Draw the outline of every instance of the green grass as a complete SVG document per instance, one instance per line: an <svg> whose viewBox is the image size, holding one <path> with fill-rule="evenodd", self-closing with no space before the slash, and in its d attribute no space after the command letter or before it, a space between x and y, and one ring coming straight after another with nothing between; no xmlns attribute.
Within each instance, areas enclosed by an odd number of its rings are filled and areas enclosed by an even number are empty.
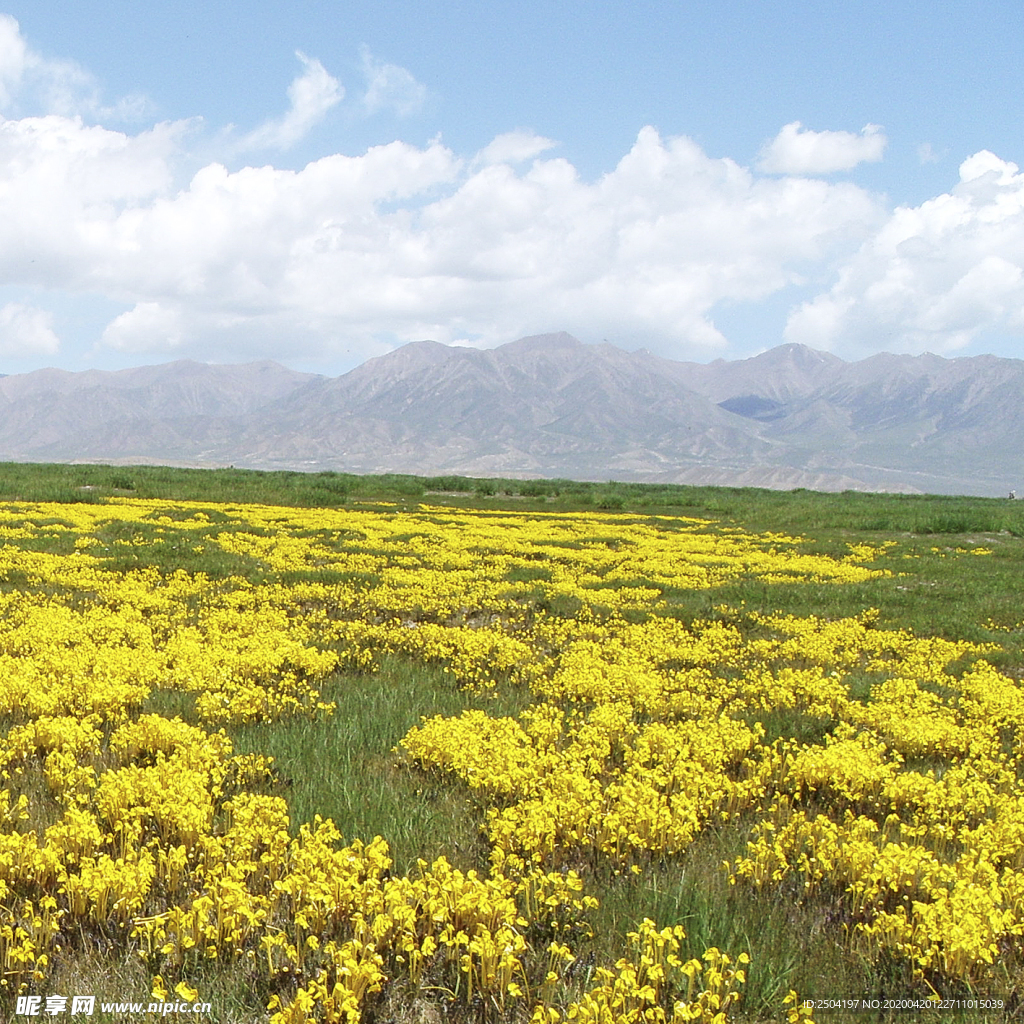
<svg viewBox="0 0 1024 1024"><path fill-rule="evenodd" d="M884 494L849 491L838 493L615 482L588 482L557 479L522 480L473 478L453 475L429 477L393 474L359 476L332 472L259 471L233 468L209 470L148 466L58 465L26 463L0 463L0 501L95 502L111 496L272 504L309 507L334 507L353 502L394 502L402 506L424 501L436 505L489 508L630 511L712 518L743 523L748 529L792 531L798 523L800 532L847 531L854 533L909 534L941 538L964 534L1005 534L1024 537L1024 501L963 496Z"/></svg>
<svg viewBox="0 0 1024 1024"><path fill-rule="evenodd" d="M273 757L278 774L277 790L289 803L293 831L317 814L331 818L347 839L384 836L390 844L396 872L407 873L421 857L429 862L443 855L457 868L485 870L488 856L480 830L482 808L466 788L414 769L395 749L402 737L424 717L442 714L450 717L470 708L481 707L492 715L516 715L528 705L531 696L510 689L493 696L472 695L459 689L443 670L396 658L385 658L378 673L335 675L322 688L322 699L337 702L334 714L321 720L289 719L268 724L233 726L228 731L237 753L260 753Z"/></svg>
<svg viewBox="0 0 1024 1024"><path fill-rule="evenodd" d="M793 890L781 887L760 894L730 884L721 863L745 852L747 829L740 824L721 829L708 828L680 857L648 866L639 877L627 873L594 888L602 903L596 915L598 950L603 959L615 959L622 935L647 916L662 926L682 925L687 935L680 952L683 959L700 958L705 950L715 946L734 957L745 951L751 958L741 1011L747 1020L776 1019L782 1000L792 987L808 997L870 990L871 974L867 966L850 957L844 947L841 923L829 921L828 907L801 901Z"/></svg>
<svg viewBox="0 0 1024 1024"><path fill-rule="evenodd" d="M187 532L169 533L157 523L112 521L95 533L100 545L92 549L92 554L100 560L101 567L116 572L124 572L149 566L155 567L163 573L170 574L180 570L192 573L202 572L211 578L241 577L256 583L267 575L258 560L226 550L209 542L216 534L244 528L238 524L223 524L215 522L203 529L190 528Z"/></svg>

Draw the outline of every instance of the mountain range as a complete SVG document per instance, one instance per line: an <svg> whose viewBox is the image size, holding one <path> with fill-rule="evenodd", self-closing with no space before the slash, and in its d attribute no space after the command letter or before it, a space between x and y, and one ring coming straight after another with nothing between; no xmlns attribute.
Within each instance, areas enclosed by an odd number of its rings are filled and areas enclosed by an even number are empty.
<svg viewBox="0 0 1024 1024"><path fill-rule="evenodd" d="M609 344L586 345L563 333L529 337L487 351L426 341L408 344L336 378L296 372L272 362L217 366L187 361L116 371L42 370L0 378L0 460L225 465L252 468L647 481L833 490L855 489L998 495L1024 486L1024 361L990 356L953 358L883 354L852 362L799 345L783 345L747 359L703 364L664 359L644 350L628 352Z"/></svg>

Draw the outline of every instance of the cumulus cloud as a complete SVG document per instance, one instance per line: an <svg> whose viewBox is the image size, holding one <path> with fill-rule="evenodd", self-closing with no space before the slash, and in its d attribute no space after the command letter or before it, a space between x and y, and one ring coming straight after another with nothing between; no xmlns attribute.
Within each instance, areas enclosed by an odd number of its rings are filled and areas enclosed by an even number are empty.
<svg viewBox="0 0 1024 1024"><path fill-rule="evenodd" d="M258 149L265 148L283 150L288 149L302 139L344 96L344 90L339 81L328 73L320 61L306 56L300 51L296 51L296 55L303 65L304 71L294 79L287 90L290 105L288 111L279 118L269 120L243 139L243 148Z"/></svg>
<svg viewBox="0 0 1024 1024"><path fill-rule="evenodd" d="M101 337L101 344L115 350L131 352L166 351L178 348L183 342L184 330L180 313L157 302L139 302L130 310L121 314L108 324Z"/></svg>
<svg viewBox="0 0 1024 1024"><path fill-rule="evenodd" d="M488 345L555 325L590 337L619 333L696 354L725 344L712 319L716 303L758 300L800 279L804 268L860 241L886 216L877 199L851 183L759 176L728 159L713 159L689 138L665 138L647 127L615 168L594 182L583 181L568 160L540 158L549 141L526 133L507 133L485 149L498 163L465 162L437 140L421 148L398 141L355 156L330 155L295 171L263 166L230 171L216 162L199 169L185 188L177 188L170 172L188 126L166 124L133 136L52 116L0 123L0 282L100 294L131 307L109 324L100 344L120 351L249 357L258 338L278 349L260 351L284 359L339 350L379 350L380 339L469 338ZM521 167L511 161L529 153L539 156Z"/></svg>
<svg viewBox="0 0 1024 1024"><path fill-rule="evenodd" d="M804 279L806 273L872 244L890 217L879 198L850 183L815 180L806 174L880 153L885 138L869 126L860 136L786 128L773 145L776 170L788 159L791 172L767 177L728 159L711 158L694 141L645 128L612 171L586 182L567 160L548 156L554 142L524 128L504 133L465 160L436 140L422 147L396 141L353 156L330 154L298 170L191 164L187 178L189 122L164 123L134 134L89 124L75 103L88 93L91 79L72 64L44 60L27 46L13 18L0 17L0 99L22 96L32 75L50 87L50 113L0 121L0 284L100 296L126 309L108 324L97 344L111 351L230 358L272 355L285 360L347 350L355 359L387 344L426 337L491 344L558 326L586 337L624 335L696 357L727 344L713 318L722 303L755 302ZM343 97L343 89L318 60L299 54L302 70L288 89L289 110L245 137L243 146L284 149L296 142ZM983 264L933 315L966 321L1013 299L1017 261L1000 251L1006 265ZM406 69L379 61L362 48L366 89L357 102L368 112L413 113L426 91ZM792 331L818 317L823 335L842 337L865 307L846 264L835 290L795 316ZM986 193L1012 193L1017 172L981 155L965 165L959 201L984 205ZM43 310L7 306L8 333L24 350L51 351L58 342Z"/></svg>
<svg viewBox="0 0 1024 1024"><path fill-rule="evenodd" d="M56 353L60 346L59 340L53 329L52 316L49 312L24 304L13 302L0 307L0 355L7 357L27 357Z"/></svg>
<svg viewBox="0 0 1024 1024"><path fill-rule="evenodd" d="M984 150L963 162L957 187L916 207L888 208L881 198L849 182L786 174L764 175L728 159L712 158L694 141L644 128L616 166L594 181L583 180L569 160L548 155L553 142L524 129L505 133L465 160L437 140L421 147L397 141L351 156L332 153L295 171L266 166L230 169L217 162L196 168L183 185L174 172L186 155L187 123L162 124L134 134L86 124L80 117L53 115L0 121L0 284L102 296L125 308L103 331L99 347L123 353L243 359L259 356L310 359L347 351L354 360L390 344L427 337L488 345L557 327L586 337L627 336L691 358L723 350L726 343L714 320L722 304L756 302L814 275L835 284L792 311L786 338L820 347L956 350L989 329L1024 331L1024 177L1017 167ZM0 318L0 343L24 352L54 352L59 343L44 310L10 304ZM310 90L293 89L293 109L322 110L329 90L314 85L320 73L307 62Z"/></svg>
<svg viewBox="0 0 1024 1024"><path fill-rule="evenodd" d="M80 118L49 116L0 122L0 283L75 289L85 288L103 272L120 243L111 241L110 230L118 217L129 217L147 203L167 194L172 184L171 166L188 124L179 123L162 124L134 136L83 123Z"/></svg>
<svg viewBox="0 0 1024 1024"><path fill-rule="evenodd" d="M758 169L765 172L792 175L818 175L851 169L862 162L877 162L882 159L887 140L879 125L868 124L858 133L843 131L815 131L803 128L798 120L784 126L776 137L763 147L759 155Z"/></svg>
<svg viewBox="0 0 1024 1024"><path fill-rule="evenodd" d="M898 207L841 267L834 287L802 305L789 317L786 339L823 347L839 346L910 351L956 352L972 342L984 331L1024 332L1024 177L1017 166L983 150L961 163L958 186L915 207Z"/></svg>
<svg viewBox="0 0 1024 1024"><path fill-rule="evenodd" d="M201 169L187 189L111 217L94 239L91 279L106 292L119 290L146 297L142 306L118 318L103 341L120 348L177 347L182 332L167 328L168 310L187 309L192 336L212 336L230 315L267 326L313 350L338 338L475 337L488 344L554 324L585 334L601 331L642 332L700 350L724 344L709 315L716 302L760 299L797 278L793 265L819 258L879 216L874 199L857 187L797 179L760 179L731 161L710 158L688 138L664 140L648 127L615 169L594 183L583 182L565 159L538 160L520 174L507 163L467 168L437 141L422 149L401 142L374 148L359 157L329 156L295 172L266 167L230 172L216 164Z"/></svg>
<svg viewBox="0 0 1024 1024"><path fill-rule="evenodd" d="M400 116L409 116L421 109L426 97L426 88L406 69L397 65L378 61L364 44L360 51L362 67L366 83L362 101L367 114L374 114L384 109Z"/></svg>
<svg viewBox="0 0 1024 1024"><path fill-rule="evenodd" d="M518 163L533 159L542 153L557 146L556 142L523 129L516 130L498 135L475 156L475 164Z"/></svg>

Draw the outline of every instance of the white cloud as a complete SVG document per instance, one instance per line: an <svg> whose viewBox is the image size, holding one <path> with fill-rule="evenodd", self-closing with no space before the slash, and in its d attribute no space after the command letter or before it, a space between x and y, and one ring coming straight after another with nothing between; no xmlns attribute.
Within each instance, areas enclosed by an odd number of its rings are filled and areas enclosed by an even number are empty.
<svg viewBox="0 0 1024 1024"><path fill-rule="evenodd" d="M787 339L821 347L841 346L908 351L950 352L961 349L985 331L1024 332L1024 178L1017 166L983 150L961 163L960 182L952 191L929 200L917 207L899 207L841 268L834 288L795 309L786 328Z"/></svg>
<svg viewBox="0 0 1024 1024"><path fill-rule="evenodd" d="M1013 186L1017 178L1019 169L1016 164L1002 160L988 150L982 150L963 161L959 169L959 177L962 184L984 181L993 184ZM995 195L990 192L990 197Z"/></svg>
<svg viewBox="0 0 1024 1024"><path fill-rule="evenodd" d="M29 59L28 48L21 34L18 22L10 15L0 13L0 109L5 109L10 105L13 95L20 83Z"/></svg>
<svg viewBox="0 0 1024 1024"><path fill-rule="evenodd" d="M243 148L254 149L288 149L303 138L311 128L321 121L328 111L340 102L344 95L344 89L336 78L329 74L319 60L308 57L300 51L295 52L304 67L303 72L294 79L287 90L290 105L288 111L279 118L269 120L243 139Z"/></svg>
<svg viewBox="0 0 1024 1024"><path fill-rule="evenodd" d="M362 102L367 113L374 114L384 109L401 116L409 116L421 109L426 97L426 88L406 69L400 66L376 60L365 45L360 50L366 88Z"/></svg>
<svg viewBox="0 0 1024 1024"><path fill-rule="evenodd" d="M117 350L131 352L167 351L181 347L185 335L180 313L157 302L139 302L130 310L117 316L105 329L101 338L101 345Z"/></svg>
<svg viewBox="0 0 1024 1024"><path fill-rule="evenodd" d="M38 113L77 116L125 122L139 121L149 110L149 101L139 94L123 97L111 104L103 104L99 85L94 76L73 61L47 58L30 48L15 18L0 13L0 111L8 111L15 105Z"/></svg>
<svg viewBox="0 0 1024 1024"><path fill-rule="evenodd" d="M121 216L168 192L172 181L171 166L188 124L162 124L135 136L83 124L81 119L52 116L0 120L0 283L63 288L83 288L103 272L117 249L111 249L110 227Z"/></svg>
<svg viewBox="0 0 1024 1024"><path fill-rule="evenodd" d="M887 140L880 126L868 124L857 134L845 131L816 131L803 129L799 120L785 125L774 139L763 147L759 155L758 169L765 172L792 175L818 175L851 169L862 162L877 162L882 159Z"/></svg>
<svg viewBox="0 0 1024 1024"><path fill-rule="evenodd" d="M487 345L556 326L587 336L636 336L694 355L725 343L712 320L716 303L759 300L800 279L805 267L861 241L886 215L876 199L853 184L758 176L728 159L711 159L689 138L664 139L647 127L616 167L594 183L583 181L568 160L538 158L523 167L462 161L438 141L421 148L397 141L356 156L331 155L295 171L263 166L230 171L216 163L199 169L185 188L177 189L171 167L180 157L187 124L160 125L135 137L52 116L0 124L0 283L93 292L132 307L109 325L100 343L111 349L240 358L257 354L306 358L331 351L379 349L382 340L473 338ZM513 132L492 142L492 155L537 152L546 140Z"/></svg>
<svg viewBox="0 0 1024 1024"><path fill-rule="evenodd" d="M53 329L52 316L49 312L27 305L12 302L0 307L0 355L7 357L29 357L39 355L56 353L60 346L59 340Z"/></svg>
<svg viewBox="0 0 1024 1024"><path fill-rule="evenodd" d="M758 174L730 160L710 158L694 141L644 128L615 168L595 181L583 181L569 161L546 155L555 143L524 128L499 135L475 155L463 160L436 140L421 147L397 141L353 156L328 155L298 170L192 164L186 141L192 122L163 123L136 134L88 124L73 109L89 93L91 79L73 65L44 61L26 45L13 19L0 18L0 87L17 100L34 74L63 112L0 121L0 285L98 295L128 310L109 323L98 344L108 349L230 359L269 354L285 360L347 350L353 359L392 343L426 337L489 344L555 327L588 337L627 336L695 357L726 344L713 319L718 304L759 301L824 266L875 245L889 217L879 198L848 182ZM289 109L245 138L243 145L284 148L295 143L344 96L342 88L318 61L299 54L303 69L288 89ZM1001 264L984 264L941 304L933 304L933 318L966 322L1013 300L1018 259L1000 249ZM405 69L379 61L362 49L367 90L357 101L368 111L413 112L426 90ZM804 132L791 125L795 150L805 147L801 172L882 152L880 133ZM847 268L834 291L795 315L791 331L817 318L822 335L845 337L868 303ZM982 204L990 218L1014 191L1017 172L988 154L965 161L957 202ZM42 351L57 343L44 313L18 313L20 329Z"/></svg>
<svg viewBox="0 0 1024 1024"><path fill-rule="evenodd" d="M873 200L859 188L798 179L758 179L731 161L710 159L689 139L664 140L647 128L615 170L588 185L565 160L538 161L520 174L504 163L462 172L456 156L436 142L423 150L397 142L357 157L329 156L297 172L251 167L233 174L214 164L198 173L187 190L113 218L93 276L108 275L104 290L127 289L167 308L188 308L195 335L214 336L228 313L268 326L312 350L350 337L476 337L488 344L554 324L585 334L613 330L648 334L699 350L724 343L708 316L716 302L763 298L796 278L791 265L818 258L878 215ZM120 321L107 340L124 348L127 327L146 322L133 315ZM154 329L151 337L170 339L173 333Z"/></svg>
<svg viewBox="0 0 1024 1024"><path fill-rule="evenodd" d="M498 135L475 156L474 162L478 164L519 163L534 159L542 153L557 146L556 142L523 129L516 130Z"/></svg>
<svg viewBox="0 0 1024 1024"><path fill-rule="evenodd" d="M186 156L187 123L162 124L135 135L86 124L78 117L48 116L0 121L0 285L102 295L128 309L107 326L99 345L112 351L226 359L272 356L285 360L350 351L352 360L398 341L430 337L489 345L555 327L590 338L625 336L694 358L725 346L714 315L721 304L759 301L809 276L834 273L834 286L792 311L786 339L839 349L957 350L987 330L1024 332L1024 177L1016 166L984 150L963 162L957 187L916 207L886 208L880 198L853 184L796 176L763 176L728 159L710 158L694 141L644 128L617 166L595 181L583 180L569 161L544 155L551 142L526 131L505 133L466 161L437 141L421 147L398 141L354 156L329 155L298 170L207 164L181 188L173 171ZM45 311L11 304L0 323L19 352L54 353L59 343Z"/></svg>

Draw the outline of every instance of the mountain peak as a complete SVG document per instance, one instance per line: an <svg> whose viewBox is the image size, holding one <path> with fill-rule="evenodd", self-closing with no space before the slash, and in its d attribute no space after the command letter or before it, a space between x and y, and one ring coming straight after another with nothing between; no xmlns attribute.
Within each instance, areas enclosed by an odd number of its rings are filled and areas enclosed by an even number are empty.
<svg viewBox="0 0 1024 1024"><path fill-rule="evenodd" d="M786 343L764 351L751 359L768 363L786 363L802 367L812 367L835 366L841 364L845 361L828 352L817 350L800 343Z"/></svg>
<svg viewBox="0 0 1024 1024"><path fill-rule="evenodd" d="M391 372L404 373L443 363L461 350L432 340L424 340L405 344L382 355L369 359L348 373L362 376L379 372L385 368ZM334 378L339 381L344 378Z"/></svg>
<svg viewBox="0 0 1024 1024"><path fill-rule="evenodd" d="M499 346L500 350L510 354L519 353L548 352L558 350L572 350L582 348L584 343L567 332L558 332L525 337Z"/></svg>

